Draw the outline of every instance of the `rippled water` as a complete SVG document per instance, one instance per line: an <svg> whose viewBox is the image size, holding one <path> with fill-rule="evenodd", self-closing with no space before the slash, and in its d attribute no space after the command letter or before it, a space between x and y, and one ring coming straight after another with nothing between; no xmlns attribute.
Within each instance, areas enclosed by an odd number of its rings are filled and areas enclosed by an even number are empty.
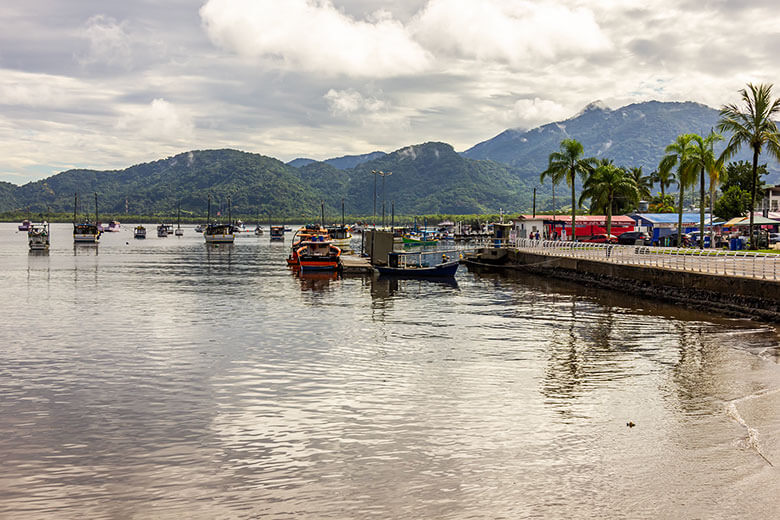
<svg viewBox="0 0 780 520"><path fill-rule="evenodd" d="M513 278L460 271L454 284L369 278L299 279L285 267L286 244L270 244L266 238L239 238L233 247L207 248L190 227L183 238L133 240L128 225L119 233L104 235L98 247L73 246L68 225L54 225L52 251L47 255L28 255L25 236L9 223L0 225L0 307L4 321L0 357L0 518L25 518L772 518L780 508L777 467L780 463L780 354L776 330L768 325L720 318L613 293L521 275Z"/></svg>

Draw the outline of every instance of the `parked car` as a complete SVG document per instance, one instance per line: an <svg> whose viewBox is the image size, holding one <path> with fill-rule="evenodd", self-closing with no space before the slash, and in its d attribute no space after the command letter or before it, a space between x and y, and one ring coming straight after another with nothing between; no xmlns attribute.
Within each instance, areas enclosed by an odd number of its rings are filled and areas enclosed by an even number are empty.
<svg viewBox="0 0 780 520"><path fill-rule="evenodd" d="M770 233L769 236L769 244L774 244L780 242L780 233Z"/></svg>
<svg viewBox="0 0 780 520"><path fill-rule="evenodd" d="M582 242L593 243L607 243L614 244L618 243L618 239L615 235L599 234L591 237L587 239L582 240Z"/></svg>
<svg viewBox="0 0 780 520"><path fill-rule="evenodd" d="M643 245L647 246L651 244L651 240L649 236L644 232L640 231L632 231L623 233L617 237L618 244L629 245Z"/></svg>

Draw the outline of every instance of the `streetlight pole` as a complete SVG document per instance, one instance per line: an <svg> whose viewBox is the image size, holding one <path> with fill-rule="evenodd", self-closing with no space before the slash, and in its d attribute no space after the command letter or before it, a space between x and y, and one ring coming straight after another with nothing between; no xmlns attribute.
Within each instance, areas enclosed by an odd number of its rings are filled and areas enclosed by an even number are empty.
<svg viewBox="0 0 780 520"><path fill-rule="evenodd" d="M386 199L385 194L385 177L392 175L392 172L381 172L380 170L379 175L381 175L383 180L382 187L383 202L382 203L382 227L385 228L385 203Z"/></svg>
<svg viewBox="0 0 780 520"><path fill-rule="evenodd" d="M372 170L371 174L372 173L374 177L374 181L373 202L373 226L375 229L376 225L376 176L379 172L375 171L377 170Z"/></svg>

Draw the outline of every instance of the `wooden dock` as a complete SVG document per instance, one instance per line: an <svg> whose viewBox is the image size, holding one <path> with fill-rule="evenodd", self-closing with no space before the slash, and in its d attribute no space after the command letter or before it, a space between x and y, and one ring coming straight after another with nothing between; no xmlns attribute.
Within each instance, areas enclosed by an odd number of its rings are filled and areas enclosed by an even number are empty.
<svg viewBox="0 0 780 520"><path fill-rule="evenodd" d="M342 274L370 274L374 272L374 268L370 264L369 258L356 255L343 255L341 258Z"/></svg>

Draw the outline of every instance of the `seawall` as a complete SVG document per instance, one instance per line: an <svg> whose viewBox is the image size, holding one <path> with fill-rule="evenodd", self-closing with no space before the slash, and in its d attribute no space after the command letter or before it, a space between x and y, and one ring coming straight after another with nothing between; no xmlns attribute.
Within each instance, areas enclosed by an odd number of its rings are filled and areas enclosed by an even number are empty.
<svg viewBox="0 0 780 520"><path fill-rule="evenodd" d="M507 253L507 263L500 268L522 270L541 275L579 282L594 286L655 298L708 311L715 311L732 316L745 317L780 322L780 282L732 276L687 272L650 266L618 264L573 258L542 255L509 249Z"/></svg>

